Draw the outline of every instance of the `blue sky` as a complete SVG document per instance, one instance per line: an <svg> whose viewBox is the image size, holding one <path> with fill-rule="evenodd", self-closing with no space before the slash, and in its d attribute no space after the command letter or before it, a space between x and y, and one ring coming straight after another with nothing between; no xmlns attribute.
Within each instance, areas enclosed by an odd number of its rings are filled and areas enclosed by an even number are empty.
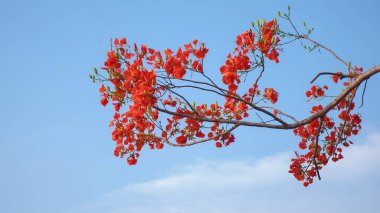
<svg viewBox="0 0 380 213"><path fill-rule="evenodd" d="M109 38L126 37L129 42L145 43L156 49L175 48L196 38L204 42L210 50L205 61L205 70L216 79L220 79L219 68L233 47L236 35L248 29L252 20L264 18L269 19L275 17L277 10L284 11L290 2L294 19L300 27L303 20L316 29L312 37L333 49L343 58L366 69L378 64L380 60L377 40L380 36L376 15L380 8L379 1L320 1L316 2L296 1L158 1L3 1L0 8L0 56L1 60L0 97L1 110L0 135L0 212L153 212L219 212L282 212L286 210L304 210L318 200L328 213L338 209L356 213L359 206L367 212L375 212L380 207L378 202L379 192L380 117L377 111L380 107L378 96L380 76L375 76L369 81L365 97L365 104L360 112L363 117L363 131L355 140L357 145L349 149L346 158L340 163L332 164L322 172L322 180L305 189L287 173L289 160L298 143L291 131L276 131L261 129L243 128L236 131L237 142L225 149L216 149L212 143L183 149L167 147L161 151L144 150L137 166L129 168L124 160L113 157L114 143L111 139L108 123L112 115L111 109L102 107L99 103L98 85L93 84L88 77L94 67L102 66L109 47ZM303 92L309 87L308 82L318 72L344 70L343 66L326 53L308 53L295 43L281 53L279 65L272 64L264 79L267 85L277 88L280 94L279 107L301 118L309 113Z"/></svg>

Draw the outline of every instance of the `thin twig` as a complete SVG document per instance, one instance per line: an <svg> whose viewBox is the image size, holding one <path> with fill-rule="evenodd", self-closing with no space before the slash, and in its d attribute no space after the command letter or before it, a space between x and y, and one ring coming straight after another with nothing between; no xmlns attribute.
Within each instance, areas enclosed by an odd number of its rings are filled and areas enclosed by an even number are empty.
<svg viewBox="0 0 380 213"><path fill-rule="evenodd" d="M321 130L324 120L324 114L321 118L320 116L320 123L318 127L316 138L315 147L314 146L313 162L316 169L316 172L319 180L321 180L321 179L318 166L316 159L316 157L318 149L318 144L319 136L321 132Z"/></svg>
<svg viewBox="0 0 380 213"><path fill-rule="evenodd" d="M335 52L323 45L318 42L313 40L306 36L301 36L299 37L307 40L313 43L322 48L330 53L338 60L344 64L351 70L352 68L352 70L355 68L351 67L350 63L347 62L338 56Z"/></svg>
<svg viewBox="0 0 380 213"><path fill-rule="evenodd" d="M171 88L167 88L169 91L183 99L186 103L198 117L202 117L201 116L198 112L189 102L186 98L170 89Z"/></svg>
<svg viewBox="0 0 380 213"><path fill-rule="evenodd" d="M262 123L266 123L264 121L258 113L256 112L255 114L259 117L262 122Z"/></svg>
<svg viewBox="0 0 380 213"><path fill-rule="evenodd" d="M256 92L258 87L258 82L262 76L264 71L265 71L264 60L263 56L261 56L261 62L260 62L262 65L262 69L258 77L255 82L254 86L254 90L252 95L251 100L250 102L252 103Z"/></svg>
<svg viewBox="0 0 380 213"><path fill-rule="evenodd" d="M293 120L294 122L298 122L297 121L294 117L287 114L273 107L269 106L261 106L259 107L264 109L265 108L273 109L271 110L277 111L278 114L284 115L284 116L289 118Z"/></svg>
<svg viewBox="0 0 380 213"><path fill-rule="evenodd" d="M361 101L361 105L357 108L361 108L363 106L364 102L364 96L366 89L368 78L365 82L364 88L362 94Z"/></svg>

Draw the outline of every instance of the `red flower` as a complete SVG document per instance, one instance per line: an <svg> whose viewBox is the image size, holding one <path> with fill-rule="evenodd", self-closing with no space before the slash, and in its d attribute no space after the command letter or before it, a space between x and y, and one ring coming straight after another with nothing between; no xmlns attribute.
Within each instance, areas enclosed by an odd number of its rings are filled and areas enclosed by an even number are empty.
<svg viewBox="0 0 380 213"><path fill-rule="evenodd" d="M99 92L104 94L106 91L106 89L102 83L102 86L99 88Z"/></svg>
<svg viewBox="0 0 380 213"><path fill-rule="evenodd" d="M133 156L132 156L127 159L127 163L130 165L136 165L137 161L137 159Z"/></svg>
<svg viewBox="0 0 380 213"><path fill-rule="evenodd" d="M272 49L272 51L268 54L265 56L269 59L276 62L277 64L279 61L278 56L279 56L278 52L274 49Z"/></svg>
<svg viewBox="0 0 380 213"><path fill-rule="evenodd" d="M192 68L196 70L201 73L203 72L203 67L201 62L200 64L200 62L196 60L196 62L195 60L192 64Z"/></svg>
<svg viewBox="0 0 380 213"><path fill-rule="evenodd" d="M232 72L228 72L224 74L222 78L223 83L227 85L232 84L234 84L234 81L237 81L238 77L237 73Z"/></svg>
<svg viewBox="0 0 380 213"><path fill-rule="evenodd" d="M119 62L115 52L111 51L107 53L108 57L107 61L104 64L106 67L110 69L119 68L121 67L121 64Z"/></svg>
<svg viewBox="0 0 380 213"><path fill-rule="evenodd" d="M204 47L204 44L202 44L200 48L194 52L194 55L199 59L203 59L207 53L208 51L208 49Z"/></svg>
<svg viewBox="0 0 380 213"><path fill-rule="evenodd" d="M302 149L306 149L307 147L306 142L303 141L299 143L299 148Z"/></svg>
<svg viewBox="0 0 380 213"><path fill-rule="evenodd" d="M167 49L164 50L165 55L170 56L171 56L173 52L171 51L173 50Z"/></svg>
<svg viewBox="0 0 380 213"><path fill-rule="evenodd" d="M122 38L121 37L120 42L121 47L122 45L126 45L127 43L126 38Z"/></svg>
<svg viewBox="0 0 380 213"><path fill-rule="evenodd" d="M178 79L182 79L183 77L186 73L186 71L184 67L179 67L181 68L174 69L173 73L172 73L174 78Z"/></svg>
<svg viewBox="0 0 380 213"><path fill-rule="evenodd" d="M178 144L186 144L187 140L187 137L183 135L180 136L175 139Z"/></svg>
<svg viewBox="0 0 380 213"><path fill-rule="evenodd" d="M215 145L217 148L221 148L222 147L222 143L218 142L216 142Z"/></svg>
<svg viewBox="0 0 380 213"><path fill-rule="evenodd" d="M200 132L202 131L197 131L199 132L196 132L196 136L200 138L204 138L205 137L204 133Z"/></svg>
<svg viewBox="0 0 380 213"><path fill-rule="evenodd" d="M269 100L272 104L275 104L277 102L278 98L278 93L272 88L266 88L264 91L265 94L263 96Z"/></svg>
<svg viewBox="0 0 380 213"><path fill-rule="evenodd" d="M106 96L102 98L100 102L104 107L108 104L108 99Z"/></svg>
<svg viewBox="0 0 380 213"><path fill-rule="evenodd" d="M337 72L335 73L339 75L332 75L331 77L336 84L340 78L340 77L342 73L341 72Z"/></svg>
<svg viewBox="0 0 380 213"><path fill-rule="evenodd" d="M119 156L121 151L122 151L123 147L124 146L120 145L116 147L114 151L114 155L118 157Z"/></svg>
<svg viewBox="0 0 380 213"><path fill-rule="evenodd" d="M164 144L162 143L157 143L156 146L157 149L162 149L164 146Z"/></svg>

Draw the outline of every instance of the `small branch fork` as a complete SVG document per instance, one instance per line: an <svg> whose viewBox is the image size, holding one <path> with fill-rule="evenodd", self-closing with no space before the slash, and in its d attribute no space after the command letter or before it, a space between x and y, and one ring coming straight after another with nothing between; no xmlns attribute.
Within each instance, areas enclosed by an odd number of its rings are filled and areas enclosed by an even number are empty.
<svg viewBox="0 0 380 213"><path fill-rule="evenodd" d="M348 78L352 77L350 78L357 76L357 74L353 75L346 75L339 73L326 72L323 72L319 73L312 79L310 83L312 84L315 81L321 76L324 75L336 75L340 77L340 79Z"/></svg>

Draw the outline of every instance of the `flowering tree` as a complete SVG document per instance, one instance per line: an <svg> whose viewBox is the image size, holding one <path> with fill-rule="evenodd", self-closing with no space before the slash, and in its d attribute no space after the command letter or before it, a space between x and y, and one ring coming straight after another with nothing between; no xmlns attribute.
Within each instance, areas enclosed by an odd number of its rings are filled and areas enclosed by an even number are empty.
<svg viewBox="0 0 380 213"><path fill-rule="evenodd" d="M114 128L111 138L117 143L113 155L126 158L129 165L135 165L143 147L148 146L152 149L162 149L164 144L183 147L211 141L219 148L228 146L236 140L232 131L241 126L259 127L275 129L291 129L298 138L299 148L291 162L289 172L306 186L312 183L315 177L320 178L319 171L331 161L335 162L343 158L342 151L352 143L349 136L357 135L361 127L361 117L355 110L357 104L354 100L360 87L364 81L364 86L360 93L363 99L367 80L380 71L379 65L365 71L361 68L352 65L338 56L332 50L310 38L312 30L304 24L306 32L299 31L292 22L289 7L286 13L278 13L279 19L290 25L292 30L288 32L281 29L276 19L253 23L251 28L236 37L236 46L220 69L222 84L211 78L203 68L203 64L208 51L204 43L195 40L175 50L166 49L162 52L151 48L146 45L128 44L126 38L114 39L111 49L107 54L107 59L100 71L94 69L95 74L89 77L95 82L100 82L101 104L105 107L110 101L115 111L114 117L109 126ZM264 88L260 87L268 62L279 63L279 54L288 44L299 41L309 52L317 49L325 51L333 56L344 65L346 71L317 73L315 78L311 81L311 88L306 91L307 102L315 103L311 108L309 116L299 120L275 106L280 94L275 88ZM222 97L224 102L192 103L184 93L184 89L197 91L213 97ZM326 95L329 86L313 84L322 77L331 86L341 88L341 92L335 95Z"/></svg>

